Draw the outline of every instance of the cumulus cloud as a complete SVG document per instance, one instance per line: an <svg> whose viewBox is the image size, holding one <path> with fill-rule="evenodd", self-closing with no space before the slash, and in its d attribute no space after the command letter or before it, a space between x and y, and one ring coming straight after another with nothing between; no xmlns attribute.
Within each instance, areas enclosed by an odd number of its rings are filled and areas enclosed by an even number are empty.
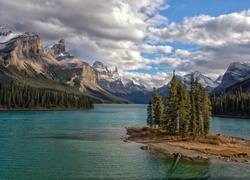
<svg viewBox="0 0 250 180"><path fill-rule="evenodd" d="M185 57L189 56L190 54L191 53L187 50L178 49L176 50L175 51L176 56Z"/></svg>
<svg viewBox="0 0 250 180"><path fill-rule="evenodd" d="M155 74L154 75L150 74L135 72L122 72L121 74L124 76L129 78L136 77L140 79L147 89L152 90L153 87L160 87L165 84L166 84L170 81L172 76L172 72L166 72L160 71Z"/></svg>
<svg viewBox="0 0 250 180"><path fill-rule="evenodd" d="M197 44L203 46L216 46L216 47L234 43L236 44L245 43L250 37L250 10L246 11L243 11L239 13L235 13L223 15L217 16L219 17L214 17L206 15L201 15L189 18L184 18L182 25L174 22L163 28L159 28L151 27L150 30L152 38L155 38L159 40L162 39L166 41L172 42L176 41L180 42Z"/></svg>
<svg viewBox="0 0 250 180"><path fill-rule="evenodd" d="M146 44L141 44L143 45L139 46L139 50L142 52L148 53L151 54L157 53L159 52L167 54L171 53L173 48L170 46L158 46Z"/></svg>
<svg viewBox="0 0 250 180"><path fill-rule="evenodd" d="M165 66L169 69L175 69L181 74L196 70L200 71L204 74L216 78L219 74L223 74L230 63L237 61L246 61L250 60L250 10L237 13L226 14L215 17L207 15L198 15L194 17L184 18L182 23L173 22L169 23L168 18L163 16L160 12L169 8L166 0L146 0L140 1L102 0L102 2L90 0L59 0L55 1L41 0L12 0L10 1L0 0L0 24L15 31L21 32L26 31L34 32L41 36L45 43L57 42L59 39L64 38L68 44L70 51L79 57L79 58L92 64L94 61L98 60L109 66L116 66L127 76L141 78L147 87L160 86L170 79L172 72L163 72L159 71L154 75L132 72L126 72L126 70L151 69L156 66ZM198 47L194 50L177 48L173 48L176 42L180 44L195 45ZM146 58L141 54L151 54ZM19 7L21 3L23 8Z"/></svg>
<svg viewBox="0 0 250 180"><path fill-rule="evenodd" d="M184 18L183 22L178 24L174 22L162 28L153 27L149 27L151 42L168 42L173 43L175 42L187 44L193 44L199 47L195 50L190 52L186 50L178 49L173 53L167 57L160 58L153 62L174 68L178 67L179 71L190 71L197 70L215 79L219 74L223 74L230 63L240 61L250 61L250 10L237 13L226 14L215 17L204 15L197 16L188 18Z"/></svg>
<svg viewBox="0 0 250 180"><path fill-rule="evenodd" d="M146 60L140 55L141 51L150 51L145 53L161 52L166 53L171 51L171 47L160 47L143 45L143 40L146 36L148 26L156 23L156 19L166 21L166 18L158 14L159 11L167 8L164 0L157 0L152 2L151 0L137 1L107 0L100 2L89 0L74 0L70 1L66 0L49 1L45 0L16 0L8 1L0 0L0 10L1 14L0 19L0 24L17 31L30 31L39 34L45 42L54 42L64 38L69 44L69 49L71 50L83 60L88 61L91 65L95 60L100 60L107 64L114 65L123 70L131 70L141 68L150 68L147 64ZM24 8L20 9L20 3Z"/></svg>

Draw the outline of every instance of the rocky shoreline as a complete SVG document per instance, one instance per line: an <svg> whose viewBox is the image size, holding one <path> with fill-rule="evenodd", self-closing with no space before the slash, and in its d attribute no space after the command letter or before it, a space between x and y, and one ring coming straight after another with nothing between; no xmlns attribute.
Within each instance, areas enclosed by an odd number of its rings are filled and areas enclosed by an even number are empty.
<svg viewBox="0 0 250 180"><path fill-rule="evenodd" d="M192 160L200 160L219 159L230 162L238 162L250 164L250 141L243 139L234 137L230 137L218 134L209 134L207 138L202 138L194 140L189 137L183 138L179 136L169 136L165 135L164 130L152 129L148 127L126 127L128 137L123 142L135 142L143 144L141 147L142 150L151 150L160 152L165 154L169 156L174 156L178 155L182 158Z"/></svg>

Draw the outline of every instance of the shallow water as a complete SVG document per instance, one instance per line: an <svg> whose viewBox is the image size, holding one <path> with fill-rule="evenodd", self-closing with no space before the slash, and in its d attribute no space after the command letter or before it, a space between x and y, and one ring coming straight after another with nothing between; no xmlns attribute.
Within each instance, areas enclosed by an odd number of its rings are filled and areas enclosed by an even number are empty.
<svg viewBox="0 0 250 180"><path fill-rule="evenodd" d="M144 151L140 150L140 144L132 143L125 143L120 139L126 135L125 126L145 125L146 113L146 105L119 105L96 105L96 109L87 111L0 111L0 179L195 179L214 179L218 178L233 179L239 178L244 179L250 179L250 166L245 164L222 162L218 161L200 162L194 162L181 159L172 173L170 169L174 160L161 154L149 151ZM250 126L250 120L241 122L237 119L230 119L212 118L211 124L212 132L248 138L250 137L248 129L244 130L243 129Z"/></svg>

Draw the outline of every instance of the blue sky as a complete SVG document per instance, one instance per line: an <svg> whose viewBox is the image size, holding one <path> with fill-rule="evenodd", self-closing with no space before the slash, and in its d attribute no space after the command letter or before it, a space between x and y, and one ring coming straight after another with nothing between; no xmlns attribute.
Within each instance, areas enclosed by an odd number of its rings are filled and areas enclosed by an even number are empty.
<svg viewBox="0 0 250 180"><path fill-rule="evenodd" d="M135 0L104 0L100 1L86 0L53 0L49 1L45 0L14 0L10 1L0 0L0 25L10 28L12 31L21 32L27 31L37 33L42 39L45 45L57 42L63 38L65 39L71 54L78 56L80 60L87 62L92 65L96 61L100 61L110 67L118 67L119 73L127 77L138 77L149 88L154 86L159 87L167 83L171 78L173 69L175 69L177 74L182 75L197 70L215 80L219 75L223 75L230 63L238 61L250 61L250 0L153 0L145 0L141 1ZM25 7L20 9L20 4Z"/></svg>
<svg viewBox="0 0 250 180"><path fill-rule="evenodd" d="M250 1L246 0L194 0L170 0L166 2L170 5L170 8L161 13L163 15L167 17L168 17L169 21L172 22L176 22L181 23L184 17L191 17L199 15L204 14L212 16L218 16L223 14L227 14L235 12L239 12L244 10L248 10L250 6Z"/></svg>

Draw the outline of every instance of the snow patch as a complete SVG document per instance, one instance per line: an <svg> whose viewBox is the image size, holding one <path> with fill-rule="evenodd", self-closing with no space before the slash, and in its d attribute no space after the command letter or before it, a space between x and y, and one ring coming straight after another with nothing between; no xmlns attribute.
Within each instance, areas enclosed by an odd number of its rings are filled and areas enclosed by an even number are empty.
<svg viewBox="0 0 250 180"><path fill-rule="evenodd" d="M17 33L12 33L6 36L0 36L0 43L5 43L20 36L23 34Z"/></svg>

